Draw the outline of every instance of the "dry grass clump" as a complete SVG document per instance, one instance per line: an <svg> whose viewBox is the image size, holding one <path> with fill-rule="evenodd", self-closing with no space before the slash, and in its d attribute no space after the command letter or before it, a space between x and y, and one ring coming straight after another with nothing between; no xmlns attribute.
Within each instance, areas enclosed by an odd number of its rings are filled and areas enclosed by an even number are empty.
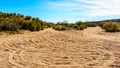
<svg viewBox="0 0 120 68"><path fill-rule="evenodd" d="M102 28L107 32L119 32L120 30L120 24L116 22L103 22L105 23L101 23L100 26Z"/></svg>
<svg viewBox="0 0 120 68"><path fill-rule="evenodd" d="M66 30L67 28L65 26L61 25L57 25L53 27L53 29L58 30Z"/></svg>

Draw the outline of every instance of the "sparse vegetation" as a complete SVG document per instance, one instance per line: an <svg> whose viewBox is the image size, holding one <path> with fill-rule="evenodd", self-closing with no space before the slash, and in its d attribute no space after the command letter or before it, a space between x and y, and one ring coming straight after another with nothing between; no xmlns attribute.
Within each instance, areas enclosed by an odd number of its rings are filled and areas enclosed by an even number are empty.
<svg viewBox="0 0 120 68"><path fill-rule="evenodd" d="M75 23L74 28L78 30L83 30L87 28L88 26L88 24L80 21L79 21Z"/></svg>
<svg viewBox="0 0 120 68"><path fill-rule="evenodd" d="M87 28L88 27L94 27L98 26L99 23L99 26L105 30L107 32L119 32L120 30L120 24L116 22L106 21L102 23L100 22L85 22L79 21L75 23L68 23L67 21L59 22L55 24L51 22L45 22L39 19L40 18L36 18L29 16L25 16L21 14L11 13L6 13L0 12L0 31L12 31L19 32L19 30L23 30L36 31L43 30L44 28L48 28L53 27L53 29L58 30L65 30L72 29L83 30Z"/></svg>
<svg viewBox="0 0 120 68"><path fill-rule="evenodd" d="M94 27L98 26L98 23L87 23L88 25L88 27Z"/></svg>
<svg viewBox="0 0 120 68"><path fill-rule="evenodd" d="M120 68L120 47L119 49L120 41L120 31L120 23L116 22L112 22L94 23L83 22L79 21L75 23L68 23L67 21L59 22L55 24L51 22L45 22L41 20L38 18L34 18L30 16L26 16L14 13L0 13L0 47L0 68L110 68L108 67L113 68L113 67ZM117 33L106 33L108 32L119 32ZM45 29L46 30L42 31L38 31L43 29ZM100 27L96 27L94 26L98 26L98 23ZM107 32L102 32L104 31L101 29L103 29ZM31 31L37 31L35 32L29 32ZM8 34L12 34L12 36L10 35L6 35ZM53 29L52 29L49 27L53 27ZM44 28L49 28L48 30ZM20 33L18 34L16 36L16 33Z"/></svg>
<svg viewBox="0 0 120 68"><path fill-rule="evenodd" d="M87 28L88 26L88 24L80 21L79 22L73 23L63 23L65 22L60 23L60 22L56 24L53 28L53 29L60 30L65 30L72 29L83 30Z"/></svg>
<svg viewBox="0 0 120 68"><path fill-rule="evenodd" d="M44 28L49 28L54 26L54 23L50 22L45 22L44 24Z"/></svg>

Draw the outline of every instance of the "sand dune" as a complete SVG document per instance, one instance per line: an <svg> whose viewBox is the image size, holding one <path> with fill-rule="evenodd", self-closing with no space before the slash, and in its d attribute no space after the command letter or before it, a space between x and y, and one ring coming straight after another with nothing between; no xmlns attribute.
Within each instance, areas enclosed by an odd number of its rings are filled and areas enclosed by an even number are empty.
<svg viewBox="0 0 120 68"><path fill-rule="evenodd" d="M50 28L42 31L36 32L30 32L22 34L10 35L4 35L0 36L0 68L120 68L120 33L108 33L104 32L101 28L97 27L91 27L82 31L76 30L58 31L56 31Z"/></svg>

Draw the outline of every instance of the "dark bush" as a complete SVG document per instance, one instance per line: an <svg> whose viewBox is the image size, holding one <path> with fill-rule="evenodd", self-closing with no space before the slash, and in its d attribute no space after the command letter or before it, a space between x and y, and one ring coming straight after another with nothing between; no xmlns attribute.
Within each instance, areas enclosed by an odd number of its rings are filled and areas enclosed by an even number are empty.
<svg viewBox="0 0 120 68"><path fill-rule="evenodd" d="M6 22L0 22L0 30L8 30L13 31L17 31L18 28L19 30L19 25L18 27L17 23L12 23L8 21Z"/></svg>
<svg viewBox="0 0 120 68"><path fill-rule="evenodd" d="M78 27L78 25L73 25L73 28L77 29Z"/></svg>

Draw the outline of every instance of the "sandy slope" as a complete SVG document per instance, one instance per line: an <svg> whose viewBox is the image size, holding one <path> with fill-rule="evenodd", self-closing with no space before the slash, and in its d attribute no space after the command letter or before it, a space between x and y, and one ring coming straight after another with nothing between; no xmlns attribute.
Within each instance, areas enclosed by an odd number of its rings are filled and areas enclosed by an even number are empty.
<svg viewBox="0 0 120 68"><path fill-rule="evenodd" d="M56 31L50 28L45 30L44 31L21 34L11 35L4 35L0 36L0 68L120 68L120 33L106 33L101 29L98 27L90 27L92 28L88 28L82 31L75 30L63 31Z"/></svg>

